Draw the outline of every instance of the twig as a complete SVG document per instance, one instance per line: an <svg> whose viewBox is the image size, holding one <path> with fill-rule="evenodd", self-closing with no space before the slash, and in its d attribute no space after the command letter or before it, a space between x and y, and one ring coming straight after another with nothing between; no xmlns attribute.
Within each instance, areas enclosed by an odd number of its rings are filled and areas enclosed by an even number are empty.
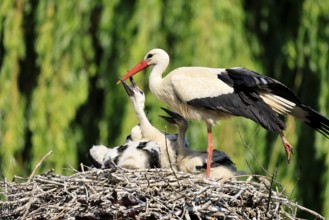
<svg viewBox="0 0 329 220"><path fill-rule="evenodd" d="M147 186L149 189L150 185L150 182L146 174L144 174L145 178L147 182Z"/></svg>
<svg viewBox="0 0 329 220"><path fill-rule="evenodd" d="M254 170L252 169L250 164L248 160L246 160L247 165L252 174L255 174Z"/></svg>
<svg viewBox="0 0 329 220"><path fill-rule="evenodd" d="M30 182L34 176L36 172L36 170L40 167L42 163L52 152L53 151L49 151L46 155L41 158L41 159L37 164L33 171L29 177L27 182Z"/></svg>
<svg viewBox="0 0 329 220"><path fill-rule="evenodd" d="M290 203L293 205L294 205L301 210L308 212L310 214L311 214L317 218L321 219L322 220L326 220L326 218L319 214L314 211L307 208L299 205L295 203Z"/></svg>
<svg viewBox="0 0 329 220"><path fill-rule="evenodd" d="M83 173L84 171L84 167L83 163L80 163L81 172Z"/></svg>
<svg viewBox="0 0 329 220"><path fill-rule="evenodd" d="M237 127L238 133L240 138L243 143L247 148L252 155L253 157L257 163L267 175L271 176L271 175L262 165L258 160L256 156L250 147L250 145L253 140L259 129L259 128L258 126L254 134L249 141L249 143L246 143L243 138L241 133L239 127Z"/></svg>
<svg viewBox="0 0 329 220"><path fill-rule="evenodd" d="M67 163L70 169L66 168L64 168L64 169L72 171L76 173L79 173L79 171L73 167L70 163Z"/></svg>
<svg viewBox="0 0 329 220"><path fill-rule="evenodd" d="M270 186L268 190L269 190L269 194L267 203L267 207L266 212L269 212L270 204L272 193L272 188L275 177L276 179L277 173L277 169L275 169L274 174L272 176ZM264 185L266 186L265 182Z"/></svg>
<svg viewBox="0 0 329 220"><path fill-rule="evenodd" d="M37 200L34 196L37 188L36 182L33 186L33 189L31 195L32 193L32 196L29 201L25 206L26 206L26 209L23 215L22 219L25 219L29 212L30 208L32 204L33 203Z"/></svg>
<svg viewBox="0 0 329 220"><path fill-rule="evenodd" d="M178 178L175 171L172 166L172 162L171 161L168 147L167 143L167 139L166 135L167 137L167 133L165 130L164 134L166 149L167 156L169 161L170 167L174 175L175 176L178 183L180 190L181 188L181 186Z"/></svg>
<svg viewBox="0 0 329 220"><path fill-rule="evenodd" d="M297 178L296 183L293 188L288 198L291 199L293 195L293 194L295 191L297 187L297 185L299 182L299 178Z"/></svg>
<svg viewBox="0 0 329 220"><path fill-rule="evenodd" d="M166 184L167 182L167 184L171 189L177 193L179 192L175 189L173 187L167 179L157 170L157 173L160 174L158 175L162 177L162 179ZM178 183L179 185L179 182Z"/></svg>

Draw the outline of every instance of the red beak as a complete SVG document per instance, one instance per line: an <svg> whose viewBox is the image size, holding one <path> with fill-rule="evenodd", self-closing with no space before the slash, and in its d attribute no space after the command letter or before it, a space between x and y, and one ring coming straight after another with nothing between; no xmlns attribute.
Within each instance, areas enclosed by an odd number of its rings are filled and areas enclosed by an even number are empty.
<svg viewBox="0 0 329 220"><path fill-rule="evenodd" d="M135 66L122 77L121 80L124 81L126 80L137 73L149 66L148 63L144 60L143 60ZM120 80L116 83L119 84L121 81Z"/></svg>

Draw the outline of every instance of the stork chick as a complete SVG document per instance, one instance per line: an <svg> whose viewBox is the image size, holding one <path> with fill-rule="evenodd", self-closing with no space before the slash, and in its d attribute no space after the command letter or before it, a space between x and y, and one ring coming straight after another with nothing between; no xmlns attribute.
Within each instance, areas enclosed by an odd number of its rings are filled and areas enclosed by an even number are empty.
<svg viewBox="0 0 329 220"><path fill-rule="evenodd" d="M107 168L111 167L116 166L128 169L143 169L156 168L160 168L160 146L156 142L152 141L141 141L137 142L129 142L121 146L114 148L108 150L104 157L103 162L103 168Z"/></svg>
<svg viewBox="0 0 329 220"><path fill-rule="evenodd" d="M151 124L148 119L144 111L145 105L145 96L143 91L138 88L132 78L130 78L132 86L127 85L123 80L122 83L133 104L136 115L139 121L139 125L141 130L142 136L144 139L156 142L160 145L160 163L162 168L169 168L170 163L175 170L177 165L175 163L176 159L174 143L171 136L166 136Z"/></svg>
<svg viewBox="0 0 329 220"><path fill-rule="evenodd" d="M160 146L155 142L143 139L140 126L136 124L132 129L130 134L126 138L126 142L124 145L111 148L108 148L102 145L94 145L89 151L88 157L94 167L99 168L107 168L111 167L116 166L129 169L139 169L160 168Z"/></svg>
<svg viewBox="0 0 329 220"><path fill-rule="evenodd" d="M117 166L122 168L131 169L139 169L160 168L160 146L156 142L150 141L129 141L121 146L117 146L113 148L108 148L102 145L94 145L89 151L89 158L94 166L97 168L108 168Z"/></svg>
<svg viewBox="0 0 329 220"><path fill-rule="evenodd" d="M207 164L207 151L202 151L192 150L186 146L185 141L186 132L188 127L188 122L182 116L167 109L161 108L170 116L160 116L168 122L178 127L177 148L177 161L176 159L178 169L184 172L198 175L205 176L205 172ZM214 150L212 159L211 164L211 168L212 178L222 179L223 180L235 176L245 174L242 172L237 170L234 164L227 154L221 151Z"/></svg>

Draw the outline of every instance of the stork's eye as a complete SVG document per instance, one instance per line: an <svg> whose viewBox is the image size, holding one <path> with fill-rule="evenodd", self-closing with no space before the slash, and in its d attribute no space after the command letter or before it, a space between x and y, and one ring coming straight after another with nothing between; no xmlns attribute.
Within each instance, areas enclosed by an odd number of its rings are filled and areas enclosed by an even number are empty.
<svg viewBox="0 0 329 220"><path fill-rule="evenodd" d="M147 60L148 59L153 57L153 54L148 54L147 56Z"/></svg>

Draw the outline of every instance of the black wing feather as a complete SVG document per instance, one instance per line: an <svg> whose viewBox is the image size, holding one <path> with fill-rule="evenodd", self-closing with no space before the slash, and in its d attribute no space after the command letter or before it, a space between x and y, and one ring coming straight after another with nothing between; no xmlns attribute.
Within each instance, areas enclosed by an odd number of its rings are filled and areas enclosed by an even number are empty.
<svg viewBox="0 0 329 220"><path fill-rule="evenodd" d="M187 103L191 105L213 110L217 110L233 115L237 116L241 116L252 120L259 124L269 131L273 131L280 132L285 128L285 124L271 108L260 98L258 94L253 91L249 89L250 90L245 90L237 91L233 93L221 95L216 97L203 98L190 100Z"/></svg>
<svg viewBox="0 0 329 220"><path fill-rule="evenodd" d="M216 153L214 153L211 164L211 168L222 166L233 166L235 165L231 159L224 153L220 151L216 150L213 151ZM203 164L199 166L196 166L196 169L199 170L205 170L207 166L207 161L205 160ZM202 151L200 152L206 153L206 151Z"/></svg>
<svg viewBox="0 0 329 220"><path fill-rule="evenodd" d="M300 119L313 128L322 134L329 139L329 119L316 111L310 107L303 104L301 102L294 92L286 86L280 82L276 80L266 76L261 75L253 71L243 68L232 68L218 74L218 78L234 88L235 92L239 93L240 92L247 94L252 95L252 91L256 93L260 91L270 93L279 96L296 104L297 109L299 109L305 113L305 117L300 117L292 111L291 114L296 117Z"/></svg>
<svg viewBox="0 0 329 220"><path fill-rule="evenodd" d="M305 111L307 112L306 119L304 122L314 129L316 130L329 139L329 119L324 116L316 111L310 107L302 104L300 107Z"/></svg>
<svg viewBox="0 0 329 220"><path fill-rule="evenodd" d="M261 75L253 71L243 68L232 68L230 69L226 69L226 73L220 74L218 76L219 79L225 78L225 75L230 78L233 83L232 87L237 90L245 88L251 88L255 90L263 90L270 93L281 97L297 104L297 105L301 104L299 99L293 91L286 86L280 82L270 77Z"/></svg>

